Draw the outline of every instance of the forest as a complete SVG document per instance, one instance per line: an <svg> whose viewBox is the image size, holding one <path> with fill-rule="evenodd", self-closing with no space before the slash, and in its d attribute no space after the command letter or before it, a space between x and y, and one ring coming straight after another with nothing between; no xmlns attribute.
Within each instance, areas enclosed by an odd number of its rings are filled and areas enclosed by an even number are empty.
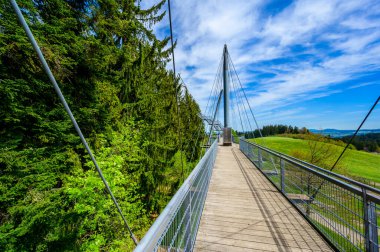
<svg viewBox="0 0 380 252"><path fill-rule="evenodd" d="M167 18L163 0L147 9L142 9L140 1L128 0L101 0L97 1L77 0L19 0L18 3L62 91L134 233L140 239L177 189L199 158L201 151L195 144L197 131L203 130L199 107L177 76L167 69L171 54L171 48L168 44L169 38L158 40L151 27ZM0 1L0 251L131 251L134 246L121 219L80 140L70 120L53 89L9 2L5 0Z"/></svg>
<svg viewBox="0 0 380 252"><path fill-rule="evenodd" d="M247 138L257 138L261 137L260 132L261 130L261 133L263 137L267 136L271 136L281 134L308 134L310 133L308 129L304 127L300 128L296 126L277 124L275 125L268 125L264 126L259 130L257 129L253 131L237 132L238 135L244 135L246 139Z"/></svg>
<svg viewBox="0 0 380 252"><path fill-rule="evenodd" d="M375 152L380 153L380 133L367 133L369 134L357 135L353 140L351 144L355 146L357 150L364 150L370 152ZM345 142L349 142L352 137L353 136L347 136L339 138L339 139Z"/></svg>

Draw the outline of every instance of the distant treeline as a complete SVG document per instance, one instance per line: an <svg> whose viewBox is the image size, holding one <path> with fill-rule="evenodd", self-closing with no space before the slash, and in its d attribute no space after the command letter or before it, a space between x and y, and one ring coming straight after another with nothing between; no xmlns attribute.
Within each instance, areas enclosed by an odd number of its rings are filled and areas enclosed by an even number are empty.
<svg viewBox="0 0 380 252"><path fill-rule="evenodd" d="M361 135L357 135L354 139L352 143L356 148L358 150L363 150L371 152L379 152L380 154L380 133L368 133L370 134ZM352 136L346 136L344 137L338 138L346 143L350 140Z"/></svg>
<svg viewBox="0 0 380 252"><path fill-rule="evenodd" d="M304 127L300 128L296 126L277 124L279 125L269 125L265 126L261 129L261 133L263 137L268 136L282 134L308 134L310 133L308 129ZM260 133L258 129L254 130L255 131L238 132L238 135L243 136L244 134L245 138L249 138L256 137L256 138L261 137Z"/></svg>
<svg viewBox="0 0 380 252"><path fill-rule="evenodd" d="M264 126L260 129L263 137L276 135L293 134L303 134L302 138L306 138L305 134L310 134L314 135L316 134L311 132L305 127L300 128L296 126L277 124L279 125L270 125ZM368 133L370 134L359 135L354 138L352 145L358 150L362 150L370 152L380 152L380 133ZM253 131L237 132L237 135L242 136L246 138L257 138L261 137L260 133L258 129ZM326 141L326 139L330 139L331 141L336 140L340 140L342 141L347 144L352 136L346 136L338 138L334 138L329 136L325 136L323 141ZM341 141L341 144L336 145L344 145Z"/></svg>

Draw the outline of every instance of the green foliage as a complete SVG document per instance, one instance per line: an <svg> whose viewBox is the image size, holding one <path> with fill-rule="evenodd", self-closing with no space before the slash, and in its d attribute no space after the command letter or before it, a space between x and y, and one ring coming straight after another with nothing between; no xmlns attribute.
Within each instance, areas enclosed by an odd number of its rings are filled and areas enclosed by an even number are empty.
<svg viewBox="0 0 380 252"><path fill-rule="evenodd" d="M200 150L197 146L192 156L195 136L202 124L198 106L187 90L182 90L180 84L166 68L171 49L165 49L169 39L157 40L150 27L163 18L162 1L146 10L141 9L139 3L131 0L79 1L25 1L17 1L61 88L63 93L92 149L103 172L134 232L140 238L174 193L199 157ZM0 9L0 251L129 251L133 249L133 244L104 186L41 66L8 1L0 0ZM181 147L177 130L184 132ZM182 169L180 149L184 160ZM181 113L177 115L177 105Z"/></svg>

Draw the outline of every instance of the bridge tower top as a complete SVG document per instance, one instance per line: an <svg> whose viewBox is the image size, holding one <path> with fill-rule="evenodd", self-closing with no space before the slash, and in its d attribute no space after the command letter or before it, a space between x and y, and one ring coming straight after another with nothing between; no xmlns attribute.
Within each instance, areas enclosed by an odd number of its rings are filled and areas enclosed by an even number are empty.
<svg viewBox="0 0 380 252"><path fill-rule="evenodd" d="M230 85L228 77L228 70L229 72L228 65L228 51L226 43L224 46L223 55L223 84L224 104L224 119L223 140L223 144L226 145L231 145L232 143L232 137L229 118L230 106L229 108L230 98L230 89L229 85Z"/></svg>
<svg viewBox="0 0 380 252"><path fill-rule="evenodd" d="M226 43L224 46L223 57L223 79L224 107L224 128L228 128L230 126L229 123L229 95L230 89L229 91L228 72L228 51Z"/></svg>

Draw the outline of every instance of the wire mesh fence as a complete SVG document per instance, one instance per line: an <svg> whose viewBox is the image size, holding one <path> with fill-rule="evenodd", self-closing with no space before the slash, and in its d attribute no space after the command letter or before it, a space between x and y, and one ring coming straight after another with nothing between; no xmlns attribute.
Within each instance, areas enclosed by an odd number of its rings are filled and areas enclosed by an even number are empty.
<svg viewBox="0 0 380 252"><path fill-rule="evenodd" d="M214 140L211 146L186 180L160 215L136 248L135 251L192 251L194 246L195 240L203 209L203 207L207 193L210 179L216 156L217 146L217 140Z"/></svg>
<svg viewBox="0 0 380 252"><path fill-rule="evenodd" d="M379 238L380 200L380 190L305 162L241 139L240 142L240 149L306 218L340 251L379 251L379 247L378 242Z"/></svg>

